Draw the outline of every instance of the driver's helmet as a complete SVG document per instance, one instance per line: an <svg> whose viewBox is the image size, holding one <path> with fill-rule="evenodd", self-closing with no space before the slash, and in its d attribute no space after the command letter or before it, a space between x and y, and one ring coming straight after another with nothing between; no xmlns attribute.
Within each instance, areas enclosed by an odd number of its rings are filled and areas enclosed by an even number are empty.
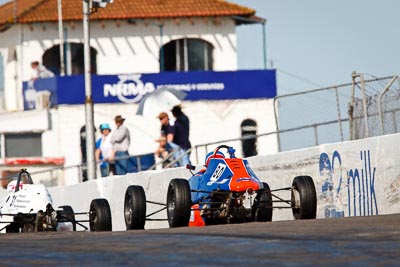
<svg viewBox="0 0 400 267"><path fill-rule="evenodd" d="M27 173L23 173L22 172L21 177L20 183L27 184L33 184L33 183L28 174Z"/></svg>
<svg viewBox="0 0 400 267"><path fill-rule="evenodd" d="M218 151L215 155L214 157L213 157L214 153L214 151L210 152L209 152L206 157L205 160L205 166L207 167L211 158L220 158L225 158L225 156L222 152Z"/></svg>

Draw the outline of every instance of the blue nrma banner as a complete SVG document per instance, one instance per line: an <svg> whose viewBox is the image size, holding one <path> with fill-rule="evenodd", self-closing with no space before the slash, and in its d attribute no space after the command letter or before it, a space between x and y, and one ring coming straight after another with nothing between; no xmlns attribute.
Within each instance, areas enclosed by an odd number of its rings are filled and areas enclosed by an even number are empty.
<svg viewBox="0 0 400 267"><path fill-rule="evenodd" d="M185 101L214 100L244 99L263 98L274 98L277 92L276 85L276 70L243 70L237 71L216 72L212 71L190 72L167 72L152 74L132 74L110 75L92 75L92 98L94 103L138 103L147 94L162 88L167 88L182 91L186 93ZM24 82L23 86L24 94L24 106L25 110L38 108L46 104L50 107L66 104L85 104L85 84L83 75L61 77L57 76L53 78L41 79L34 81Z"/></svg>

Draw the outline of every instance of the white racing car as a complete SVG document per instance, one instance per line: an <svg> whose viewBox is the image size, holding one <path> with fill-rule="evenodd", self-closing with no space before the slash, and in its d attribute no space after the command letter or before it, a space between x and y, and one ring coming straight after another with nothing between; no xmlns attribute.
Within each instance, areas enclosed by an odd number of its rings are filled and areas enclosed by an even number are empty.
<svg viewBox="0 0 400 267"><path fill-rule="evenodd" d="M0 233L30 232L51 231L75 231L78 225L84 230L97 231L110 231L112 230L110 205L106 199L95 199L91 201L89 212L74 213L72 206L61 206L57 209L54 209L52 199L50 194L46 187L42 184L34 184L30 174L24 169L19 172L17 180L11 180L7 186L8 195L0 203ZM88 219L84 220L76 220L74 215L88 215ZM89 222L89 228L82 224Z"/></svg>

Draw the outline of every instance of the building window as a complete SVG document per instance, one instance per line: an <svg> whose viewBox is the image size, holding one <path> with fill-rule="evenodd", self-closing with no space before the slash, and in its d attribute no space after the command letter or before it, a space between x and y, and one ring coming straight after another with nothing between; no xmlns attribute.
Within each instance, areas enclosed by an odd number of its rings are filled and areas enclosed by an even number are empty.
<svg viewBox="0 0 400 267"><path fill-rule="evenodd" d="M160 52L160 62L160 71L195 71L197 70L202 71L213 70L213 60L212 56L213 52L213 46L209 43L203 40L199 39L182 39L174 40L168 43L163 46Z"/></svg>
<svg viewBox="0 0 400 267"><path fill-rule="evenodd" d="M66 43L64 51L65 59L65 71L67 75L73 75L84 74L84 45L80 43ZM60 49L59 45L55 45L44 52L42 61L44 66L55 74L59 76L61 67L60 60ZM96 75L97 71L97 50L91 47L90 49L91 67L91 73Z"/></svg>
<svg viewBox="0 0 400 267"><path fill-rule="evenodd" d="M14 133L12 134L4 134L4 138L2 138L4 141L4 146L5 150L4 152L4 156L9 158L12 157L42 157L42 133Z"/></svg>
<svg viewBox="0 0 400 267"><path fill-rule="evenodd" d="M240 127L241 127L242 143L242 149L243 157L246 157L255 156L258 154L257 143L257 124L255 120L251 119L247 119L243 120Z"/></svg>

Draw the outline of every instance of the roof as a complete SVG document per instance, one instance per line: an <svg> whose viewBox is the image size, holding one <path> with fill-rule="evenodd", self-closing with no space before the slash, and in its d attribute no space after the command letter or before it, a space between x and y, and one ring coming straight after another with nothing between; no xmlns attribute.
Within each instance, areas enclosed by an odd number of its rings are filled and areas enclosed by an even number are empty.
<svg viewBox="0 0 400 267"><path fill-rule="evenodd" d="M236 20L239 24L244 22L233 17L242 17L249 18L252 22L255 14L255 10L250 8L231 3L224 0L114 0L112 4L107 4L107 8L99 8L97 12L91 15L91 20L106 20L129 19L161 19L191 17L204 17L229 16ZM3 30L15 21L24 24L46 22L56 22L58 19L57 6L58 0L20 0L16 1L12 1L0 6L0 30ZM63 21L75 21L82 20L82 0L62 0L63 14Z"/></svg>

